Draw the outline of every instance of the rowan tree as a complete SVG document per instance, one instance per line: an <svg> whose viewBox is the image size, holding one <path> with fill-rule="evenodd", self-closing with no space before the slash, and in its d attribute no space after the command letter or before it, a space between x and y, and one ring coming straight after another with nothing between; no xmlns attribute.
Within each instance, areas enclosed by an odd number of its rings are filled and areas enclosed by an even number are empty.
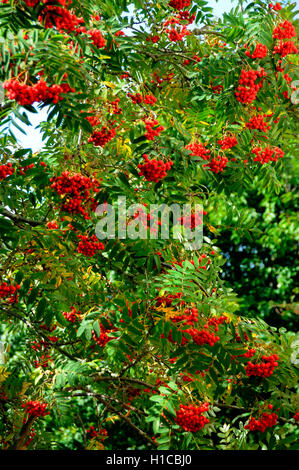
<svg viewBox="0 0 299 470"><path fill-rule="evenodd" d="M286 180L293 177L295 165L292 143L296 142L296 76L297 48L295 3L240 2L220 19L215 18L207 0L118 1L114 0L2 0L0 9L2 102L1 106L0 225L0 314L1 322L0 417L1 445L3 449L119 449L248 449L295 449L298 432L298 341L293 326L281 330L265 322L260 301L242 303L232 287L239 288L233 275L231 286L226 272L237 268L239 258L228 255L235 240L249 240L251 248L283 243L285 225L280 225L276 238L252 213L252 194L259 191L265 199L286 193L281 202L293 201L293 186L285 190ZM148 234L146 240L118 236L102 241L96 236L97 206L114 206L117 218L122 217L117 204L119 196L126 196L127 205L137 204L141 207L126 220L128 226L137 219ZM203 210L171 222L170 238L149 237L162 229L160 220L153 226L152 204L201 204ZM34 112L47 108L47 121L40 124L45 145L37 152L19 145L13 130L24 131ZM203 227L203 243L200 249L188 250L185 228ZM293 229L288 230L287 239L294 243ZM181 238L172 236L179 226ZM236 278L239 284L246 287L246 280Z"/></svg>

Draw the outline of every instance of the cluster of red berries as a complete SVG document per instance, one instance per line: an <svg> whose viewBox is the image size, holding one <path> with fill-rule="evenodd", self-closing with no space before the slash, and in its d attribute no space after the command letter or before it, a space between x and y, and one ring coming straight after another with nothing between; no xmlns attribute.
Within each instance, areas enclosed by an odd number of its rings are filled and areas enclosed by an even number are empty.
<svg viewBox="0 0 299 470"><path fill-rule="evenodd" d="M5 282L0 285L0 298L4 299L8 297L8 302L13 303L16 301L17 301L17 292L20 288L20 285L17 284L16 286L10 285L9 285Z"/></svg>
<svg viewBox="0 0 299 470"><path fill-rule="evenodd" d="M262 115L258 114L260 115L254 116L251 118L249 120L246 124L246 127L250 129L255 129L261 131L266 132L271 129L271 126L263 119L268 117L267 114Z"/></svg>
<svg viewBox="0 0 299 470"><path fill-rule="evenodd" d="M210 162L202 166L205 167L203 168L208 167L209 171L211 171L217 174L218 173L223 171L227 165L228 161L228 158L224 156L218 155L210 160Z"/></svg>
<svg viewBox="0 0 299 470"><path fill-rule="evenodd" d="M34 363L36 368L40 367L44 368L44 369L48 367L49 363L51 360L51 356L48 354L44 355L41 355L39 360L35 360Z"/></svg>
<svg viewBox="0 0 299 470"><path fill-rule="evenodd" d="M149 140L154 140L155 137L159 135L163 130L164 132L164 128L161 124L160 126L159 123L156 119L145 119L144 121L146 129L145 137Z"/></svg>
<svg viewBox="0 0 299 470"><path fill-rule="evenodd" d="M126 73L120 75L120 79L123 80L124 79L128 79L129 81L130 77L130 75L127 71Z"/></svg>
<svg viewBox="0 0 299 470"><path fill-rule="evenodd" d="M83 176L82 174L78 173L72 175L69 171L64 171L61 175L50 179L52 189L56 191L60 195L67 195L61 207L61 210L70 213L77 214L81 214L85 219L89 219L88 212L83 208L82 203L86 204L95 202L92 197L91 199L90 193L92 190L96 194L99 190L99 182L97 179Z"/></svg>
<svg viewBox="0 0 299 470"><path fill-rule="evenodd" d="M8 176L12 175L15 171L15 169L13 168L11 163L6 164L8 165L0 165L0 181L4 179Z"/></svg>
<svg viewBox="0 0 299 470"><path fill-rule="evenodd" d="M262 87L264 78L267 74L263 68L261 68L260 71L252 70L253 69L246 70L242 69L237 90L235 93L238 101L242 103L252 103L256 98L258 92ZM258 83L256 82L259 77L262 80Z"/></svg>
<svg viewBox="0 0 299 470"><path fill-rule="evenodd" d="M99 241L95 235L93 235L89 238L88 236L81 235L77 235L78 239L80 239L80 241L77 248L77 252L83 254L84 256L93 257L98 251L102 251L105 247L103 243L99 242Z"/></svg>
<svg viewBox="0 0 299 470"><path fill-rule="evenodd" d="M155 85L159 88L161 88L162 83L166 82L169 83L171 82L173 77L174 77L174 73L172 73L165 75L161 78L155 71L152 75L151 83Z"/></svg>
<svg viewBox="0 0 299 470"><path fill-rule="evenodd" d="M143 102L146 104L151 105L153 106L157 101L157 99L152 95L147 94L143 99Z"/></svg>
<svg viewBox="0 0 299 470"><path fill-rule="evenodd" d="M49 346L50 348L50 343L47 341L41 340L40 342L34 341L31 347L34 351L39 352L43 350L43 349L46 350ZM53 332L57 327L57 325L55 325L48 327L45 325L40 325L40 328L49 332ZM60 339L57 337L53 336L49 336L48 339L51 342L56 342Z"/></svg>
<svg viewBox="0 0 299 470"><path fill-rule="evenodd" d="M273 33L273 39L289 39L293 37L296 37L296 32L295 28L292 23L286 20L284 22L279 24L278 26L274 28Z"/></svg>
<svg viewBox="0 0 299 470"><path fill-rule="evenodd" d="M93 127L95 127L99 125L100 123L101 122L99 117L97 116L92 115L91 117L90 115L86 117L86 119L90 124Z"/></svg>
<svg viewBox="0 0 299 470"><path fill-rule="evenodd" d="M99 337L95 332L95 331L92 332L92 336L95 342L101 347L105 347L105 345L113 338L109 338L109 337L104 327L102 325L100 326L101 332Z"/></svg>
<svg viewBox="0 0 299 470"><path fill-rule="evenodd" d="M49 336L48 339L49 341L55 343L59 341L59 338L55 336ZM48 345L47 343L44 344Z"/></svg>
<svg viewBox="0 0 299 470"><path fill-rule="evenodd" d="M122 30L118 31L115 33L115 37L117 37L126 36L124 32L125 31L120 31Z"/></svg>
<svg viewBox="0 0 299 470"><path fill-rule="evenodd" d="M249 362L246 366L246 375L250 377L251 376L268 377L273 374L274 370L278 365L278 361L279 357L275 354L268 356L263 355L262 358L262 363L258 363L254 364L255 363Z"/></svg>
<svg viewBox="0 0 299 470"><path fill-rule="evenodd" d="M204 253L202 255L198 256L198 262L199 264L198 269L206 269L207 265L208 265L211 263L211 259L206 257L208 256ZM178 266L183 267L183 261L179 261L181 262L174 262L173 265L175 268L175 265L180 265ZM195 261L193 260L189 260L189 262L195 266ZM202 265L202 262L206 259L207 259L207 263L204 265ZM212 255L216 253L213 250L211 253Z"/></svg>
<svg viewBox="0 0 299 470"><path fill-rule="evenodd" d="M226 166L228 162L228 158L224 156L218 155L210 160L207 164L203 165L203 169L204 168L208 167L209 171L216 173L222 172ZM191 156L198 156L205 160L209 160L211 158L210 151L206 149L204 145L200 143L189 143L185 148L191 151ZM221 145L222 149L227 149L232 147L238 144L236 137L234 136L231 137L227 136L217 142Z"/></svg>
<svg viewBox="0 0 299 470"><path fill-rule="evenodd" d="M249 358L253 357L256 352L257 351L253 348L250 348L247 352L240 356L247 358Z"/></svg>
<svg viewBox="0 0 299 470"><path fill-rule="evenodd" d="M174 42L181 40L186 36L191 33L187 30L187 25L185 24L182 25L182 22L188 21L188 24L191 24L195 20L195 15L190 16L188 11L186 14L182 14L180 13L168 19L163 23L163 27L168 36L169 39ZM170 28L167 27L170 26Z"/></svg>
<svg viewBox="0 0 299 470"><path fill-rule="evenodd" d="M202 330L194 327L195 323L197 323L199 319L198 312L198 308L186 308L183 312L179 312L174 315L172 314L170 318L171 321L176 324L178 323L182 323L179 328L183 335L181 345L182 346L188 343L189 341L185 334L187 334L191 336L194 343L200 346L206 344L212 346L221 339L212 332L206 330L213 325L215 332L219 330L219 324L223 324L227 320L227 316L216 317L208 319ZM172 336L171 332L170 332L167 339L171 342L174 342ZM192 326L192 328L184 329L188 326Z"/></svg>
<svg viewBox="0 0 299 470"><path fill-rule="evenodd" d="M211 88L214 94L221 94L221 93L223 90L223 85L219 84L217 85L213 85L213 80L211 83Z"/></svg>
<svg viewBox="0 0 299 470"><path fill-rule="evenodd" d="M260 43L257 43L254 50L251 54L250 49L250 48L247 49L245 53L247 56L253 59L258 58L262 59L263 58L267 56L268 50L266 46Z"/></svg>
<svg viewBox="0 0 299 470"><path fill-rule="evenodd" d="M178 374L181 376L181 380L184 382L190 383L194 381L195 381L199 380L191 374L187 372L188 373L183 373L183 372ZM195 374L197 375L201 373L201 371L196 371Z"/></svg>
<svg viewBox="0 0 299 470"><path fill-rule="evenodd" d="M3 87L6 89L8 98L17 101L21 105L31 105L36 102L44 102L49 101L55 104L64 98L61 95L62 93L75 92L75 89L71 89L69 85L65 83L58 85L51 85L49 88L45 81L41 79L35 84L31 86L24 83L20 83L18 79L12 78L4 82Z"/></svg>
<svg viewBox="0 0 299 470"><path fill-rule="evenodd" d="M194 13L191 15L189 11L179 11L177 15L176 16L179 20L188 21L189 24L192 24L194 21L196 17L196 14Z"/></svg>
<svg viewBox="0 0 299 470"><path fill-rule="evenodd" d="M100 347L104 347L108 342L114 339L113 337L109 337L108 334L108 333L112 333L118 330L116 329L118 328L114 328L110 321L106 319L111 327L110 329L105 328L99 321L100 330L100 334L98 337L98 333L96 333L93 329L92 334L92 336L94 340Z"/></svg>
<svg viewBox="0 0 299 470"><path fill-rule="evenodd" d="M268 5L270 9L272 9L276 11L282 10L282 8L280 4L281 3L277 3L274 5L271 3Z"/></svg>
<svg viewBox="0 0 299 470"><path fill-rule="evenodd" d="M180 28L173 25L172 26L171 28L166 28L165 31L170 41L175 42L180 41L186 36L190 35L192 33L191 32L187 30L187 26L185 25L184 25Z"/></svg>
<svg viewBox="0 0 299 470"><path fill-rule="evenodd" d="M133 388L129 387L127 390L128 398L128 404L130 404L135 398L140 396L141 392L141 389Z"/></svg>
<svg viewBox="0 0 299 470"><path fill-rule="evenodd" d="M201 406L191 405L184 405L180 404L179 408L176 412L176 416L175 421L178 425L186 431L195 433L202 429L205 425L209 423L209 419L202 415L209 410L209 404L204 402Z"/></svg>
<svg viewBox="0 0 299 470"><path fill-rule="evenodd" d="M285 80L289 85L292 80L292 76L291 78L290 75L287 73L285 74L283 75L285 76L283 76ZM285 69L281 69L279 70L283 72L284 70Z"/></svg>
<svg viewBox="0 0 299 470"><path fill-rule="evenodd" d="M120 99L118 98L113 101L109 102L109 106L111 107L112 114L116 114L115 115L123 113L122 112L122 108L119 108L119 105Z"/></svg>
<svg viewBox="0 0 299 470"><path fill-rule="evenodd" d="M294 416L293 414L293 418L294 418L296 422L299 422L299 412L297 412Z"/></svg>
<svg viewBox="0 0 299 470"><path fill-rule="evenodd" d="M29 170L35 167L35 164L33 163L30 164L25 166L20 166L18 169L18 174L20 174L24 176L28 170Z"/></svg>
<svg viewBox="0 0 299 470"><path fill-rule="evenodd" d="M268 428L275 426L277 423L278 415L275 413L268 413L264 412L261 417L260 419L256 419L252 416L248 424L244 426L244 429L248 429L251 431L259 431L263 433Z"/></svg>
<svg viewBox="0 0 299 470"><path fill-rule="evenodd" d="M160 40L160 36L159 35L155 35L153 36L148 36L146 39L147 42L153 41L151 42L156 43Z"/></svg>
<svg viewBox="0 0 299 470"><path fill-rule="evenodd" d="M281 67L282 63L282 59L281 59L277 62L276 69L278 72L282 72L283 73L285 69L285 67ZM277 74L276 76L278 76Z"/></svg>
<svg viewBox="0 0 299 470"><path fill-rule="evenodd" d="M159 378L157 380L156 378L156 383L157 389L159 386L163 386L167 388L170 388L166 381ZM144 389L143 392L147 393L156 394L160 392L151 388L146 388L148 389ZM149 373L154 372L152 371L154 370L150 369ZM162 394L161 394L161 396L166 396ZM160 358L161 356L159 355L158 357Z"/></svg>
<svg viewBox="0 0 299 470"><path fill-rule="evenodd" d="M236 342L242 342L241 336L240 336L238 332L235 333L235 338ZM245 333L247 332L243 332L244 338L245 341L249 341L249 338L247 334Z"/></svg>
<svg viewBox="0 0 299 470"><path fill-rule="evenodd" d="M100 440L104 440L104 438L108 436L107 430L105 429L101 429L98 431L97 432L94 426L92 426L86 430L86 434L87 432L89 436L89 438L100 438Z"/></svg>
<svg viewBox="0 0 299 470"><path fill-rule="evenodd" d="M44 6L39 17L39 21L44 24L45 28L56 28L59 32L65 31L70 32L75 31L76 27L84 22L83 18L79 18L74 14L73 14L65 7L71 5L72 1L70 0L58 0L55 2L60 4L60 6L53 5L52 0L43 0ZM30 0L26 0L27 4Z"/></svg>
<svg viewBox="0 0 299 470"><path fill-rule="evenodd" d="M203 223L202 216L203 215L207 215L207 212L205 211L200 211L187 216L183 216L177 219L180 223L180 224L189 229L194 230L194 228Z"/></svg>
<svg viewBox="0 0 299 470"><path fill-rule="evenodd" d="M252 152L255 156L253 161L259 162L262 164L268 163L272 161L276 162L279 158L283 158L284 154L283 150L282 150L278 147L273 147L275 148L266 147L263 151L261 147L257 147L252 150Z"/></svg>
<svg viewBox="0 0 299 470"><path fill-rule="evenodd" d="M166 296L159 296L155 298L157 307L163 305L167 307L170 307L175 299L180 299L182 296L182 292L178 292L180 293L173 294L169 294ZM182 302L183 304L186 302Z"/></svg>
<svg viewBox="0 0 299 470"><path fill-rule="evenodd" d="M143 102L143 98L142 94L138 93L135 94L135 95L131 93L128 93L128 95L131 99L134 104L141 104Z"/></svg>
<svg viewBox="0 0 299 470"><path fill-rule="evenodd" d="M203 143L198 143L194 142L187 145L185 148L186 149L191 151L191 156L196 156L200 157L205 160L208 160L210 157L210 150L206 149L205 145L201 144Z"/></svg>
<svg viewBox="0 0 299 470"><path fill-rule="evenodd" d="M98 433L95 429L95 428L96 427L92 426L86 430L86 433L88 433L90 438L94 438L97 437Z"/></svg>
<svg viewBox="0 0 299 470"><path fill-rule="evenodd" d="M188 309L190 308L186 308L182 314L177 314L173 317L170 319L175 323L184 322L185 325L192 325L197 322L198 322L198 309L194 307L195 308Z"/></svg>
<svg viewBox="0 0 299 470"><path fill-rule="evenodd" d="M256 352L256 350L252 348L249 348L247 352L243 354L237 355L235 356L234 354L232 357L233 360L237 359L238 357L242 357L249 358L253 357Z"/></svg>
<svg viewBox="0 0 299 470"><path fill-rule="evenodd" d="M281 41L275 45L274 50L274 55L279 54L283 58L290 54L297 54L298 50L293 41L282 41L285 39L290 39L296 36L296 32L295 28L291 22L286 20L281 23L280 22L278 26L274 28L273 33L273 39L278 39ZM287 92L284 92L284 97L288 99L289 97ZM285 69L280 69L278 66L278 70L282 71Z"/></svg>
<svg viewBox="0 0 299 470"><path fill-rule="evenodd" d="M39 341L41 342L34 341L31 347L34 351L39 352L43 349L41 348L47 349L47 348L49 345L49 343L45 341Z"/></svg>
<svg viewBox="0 0 299 470"><path fill-rule="evenodd" d="M39 2L40 4L40 0L25 0L25 2L26 6L31 7L35 7Z"/></svg>
<svg viewBox="0 0 299 470"><path fill-rule="evenodd" d="M213 317L209 318L207 322L204 326L204 328L207 328L211 326L214 326L214 330L216 333L219 329L219 325L222 324L227 321L227 316L223 315L219 317Z"/></svg>
<svg viewBox="0 0 299 470"><path fill-rule="evenodd" d="M46 324L42 324L41 326L40 324L40 328L46 331L51 332L55 331L57 329L57 325L47 326Z"/></svg>
<svg viewBox="0 0 299 470"><path fill-rule="evenodd" d="M8 397L3 389L0 389L0 400L5 401L9 398Z"/></svg>
<svg viewBox="0 0 299 470"><path fill-rule="evenodd" d="M30 416L35 417L41 417L49 414L50 412L46 410L48 404L47 403L43 403L36 401L28 401L27 403L22 405L22 408L24 408L26 413Z"/></svg>
<svg viewBox="0 0 299 470"><path fill-rule="evenodd" d="M274 54L278 54L282 57L284 57L290 54L297 54L298 52L298 50L293 41L285 41L287 42L280 41L280 43L274 47Z"/></svg>
<svg viewBox="0 0 299 470"><path fill-rule="evenodd" d="M150 182L154 182L158 183L158 182L166 177L168 172L171 168L174 162L171 160L164 162L161 160L154 159L150 160L149 159L148 155L144 154L143 157L145 163L137 165L140 171L139 176L144 176L146 180Z"/></svg>
<svg viewBox="0 0 299 470"><path fill-rule="evenodd" d="M207 344L213 347L215 343L219 341L220 337L215 335L214 333L204 330L199 330L195 328L191 328L187 330L184 330L184 333L187 333L192 336L193 342L198 345L203 346L201 345Z"/></svg>
<svg viewBox="0 0 299 470"><path fill-rule="evenodd" d="M291 97L289 93L289 91L283 91L283 97L286 99L290 99ZM292 79L287 73L286 75L285 73L284 78L287 82L289 84ZM297 91L295 90L297 89L295 85L291 85L290 87L293 91Z"/></svg>
<svg viewBox="0 0 299 470"><path fill-rule="evenodd" d="M52 230L56 230L59 229L59 226L57 222L55 221L49 221L48 223L47 221L47 225L46 223L48 229Z"/></svg>
<svg viewBox="0 0 299 470"><path fill-rule="evenodd" d="M88 30L87 33L90 37L92 41L93 45L94 45L99 48L104 48L106 45L106 41L102 35L101 31L96 29L90 29L92 30Z"/></svg>
<svg viewBox="0 0 299 470"><path fill-rule="evenodd" d="M172 0L169 2L169 6L173 7L175 9L181 10L186 7L190 5L191 1L192 0Z"/></svg>
<svg viewBox="0 0 299 470"><path fill-rule="evenodd" d="M79 310L77 311L75 307L71 307L71 310L68 312L63 312L63 315L66 320L72 323L75 323L78 317L81 313L81 311Z"/></svg>
<svg viewBox="0 0 299 470"><path fill-rule="evenodd" d="M151 232L156 233L157 233L158 229L158 227L153 227L153 222L155 222L157 226L161 226L162 224L161 220L156 220L156 217L153 215L152 210L150 213L146 213L144 209L141 207L137 209L137 210L133 216L135 220L137 219L141 222L144 227L148 229L149 228Z"/></svg>
<svg viewBox="0 0 299 470"><path fill-rule="evenodd" d="M192 61L192 63L197 62L201 62L201 58L199 56L195 55L190 59L186 59L183 61L183 65L189 65Z"/></svg>
<svg viewBox="0 0 299 470"><path fill-rule="evenodd" d="M102 35L101 31L97 29L93 28L94 29L87 30L85 26L81 26L76 29L76 35L80 34L81 33L89 35L92 41L93 45L94 45L99 48L105 48L106 44L106 41Z"/></svg>
<svg viewBox="0 0 299 470"><path fill-rule="evenodd" d="M103 126L101 130L93 132L91 136L88 140L88 142L92 142L95 146L99 146L103 147L116 136L116 132L114 128L108 128L107 126Z"/></svg>
<svg viewBox="0 0 299 470"><path fill-rule="evenodd" d="M141 93L136 93L135 95L130 93L128 93L128 95L131 99L134 104L139 104L146 103L144 104L154 105L157 101L157 99L152 95L147 94L144 98Z"/></svg>
<svg viewBox="0 0 299 470"><path fill-rule="evenodd" d="M218 140L218 143L221 147L221 149L230 149L235 146L239 144L238 143L236 136L226 136L222 139Z"/></svg>
<svg viewBox="0 0 299 470"><path fill-rule="evenodd" d="M28 447L31 443L36 435L35 429L33 428L31 428L30 433L29 432L28 438L25 444L24 443L25 447Z"/></svg>

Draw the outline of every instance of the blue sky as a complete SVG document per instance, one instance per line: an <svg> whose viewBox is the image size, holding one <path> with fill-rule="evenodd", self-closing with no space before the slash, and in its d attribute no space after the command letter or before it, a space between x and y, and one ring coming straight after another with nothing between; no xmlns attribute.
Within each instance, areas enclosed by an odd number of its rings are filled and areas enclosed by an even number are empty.
<svg viewBox="0 0 299 470"><path fill-rule="evenodd" d="M27 127L22 124L22 128L27 131L25 136L16 129L14 129L14 133L17 138L22 146L26 148L32 148L33 152L37 151L42 147L43 143L41 138L41 134L37 128L41 122L46 120L47 116L47 112L45 108L37 114L31 114L30 112L29 119L33 126ZM218 2L215 0L209 0L209 6L213 8L215 16L221 16L224 12L228 11L232 8L238 4L237 0L227 1L229 0L219 0ZM298 7L299 0L296 3ZM276 0L272 1L276 4Z"/></svg>

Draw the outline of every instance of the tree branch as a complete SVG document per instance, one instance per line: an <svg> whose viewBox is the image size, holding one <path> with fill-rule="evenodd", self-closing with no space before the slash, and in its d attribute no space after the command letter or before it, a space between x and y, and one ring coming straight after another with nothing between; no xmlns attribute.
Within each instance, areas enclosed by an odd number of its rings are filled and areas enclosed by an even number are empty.
<svg viewBox="0 0 299 470"><path fill-rule="evenodd" d="M28 436L29 436L31 426L33 422L38 418L34 416L30 416L28 420L22 427L20 431L20 433L15 436L15 439L10 449L11 450L25 450L26 448L25 444L26 444Z"/></svg>
<svg viewBox="0 0 299 470"><path fill-rule="evenodd" d="M116 376L118 377L101 376L99 376L94 378L95 382L108 381L109 381L115 382L120 381L137 384L137 385L141 385L147 388L154 389L154 391L157 387L150 384L141 380L127 377L123 377Z"/></svg>
<svg viewBox="0 0 299 470"><path fill-rule="evenodd" d="M44 224L44 222L43 220L37 221L25 218L21 216L14 214L8 210L4 208L1 208L0 210L2 214L10 219L17 225L19 224L17 223L25 223L33 227L39 226Z"/></svg>

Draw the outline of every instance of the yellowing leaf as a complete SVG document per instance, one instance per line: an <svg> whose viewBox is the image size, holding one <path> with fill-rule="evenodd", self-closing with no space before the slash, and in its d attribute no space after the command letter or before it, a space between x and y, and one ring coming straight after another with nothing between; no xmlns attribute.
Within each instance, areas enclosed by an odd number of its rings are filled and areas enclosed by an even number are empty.
<svg viewBox="0 0 299 470"><path fill-rule="evenodd" d="M83 275L83 279L86 279L91 276L91 272L93 267L92 265L88 267L86 271L88 271Z"/></svg>
<svg viewBox="0 0 299 470"><path fill-rule="evenodd" d="M105 447L102 442L98 441L94 439L92 439L88 444L86 448L86 450L105 450Z"/></svg>
<svg viewBox="0 0 299 470"><path fill-rule="evenodd" d="M223 315L224 315L228 318L227 319L226 323L230 323L233 319L232 315L230 313L224 312Z"/></svg>
<svg viewBox="0 0 299 470"><path fill-rule="evenodd" d="M108 87L113 89L116 88L116 85L113 83L106 81L101 82Z"/></svg>
<svg viewBox="0 0 299 470"><path fill-rule="evenodd" d="M24 382L22 386L22 388L20 392L20 396L26 395L25 394L26 392L29 387L30 387L31 383L28 382Z"/></svg>
<svg viewBox="0 0 299 470"><path fill-rule="evenodd" d="M10 372L7 372L6 368L3 366L1 366L0 369L0 383L3 382L7 379L10 374Z"/></svg>
<svg viewBox="0 0 299 470"><path fill-rule="evenodd" d="M107 420L104 421L108 422L112 422L113 423L121 418L118 417L120 416L114 415L116 416L111 416L105 419Z"/></svg>
<svg viewBox="0 0 299 470"><path fill-rule="evenodd" d="M207 224L208 229L213 233L218 233L218 230L216 228L209 224Z"/></svg>
<svg viewBox="0 0 299 470"><path fill-rule="evenodd" d="M157 311L161 311L161 312L165 313L165 320L167 321L171 320L171 318L175 317L179 312L174 310L174 308L170 307L166 307L162 305L162 306L156 308Z"/></svg>

